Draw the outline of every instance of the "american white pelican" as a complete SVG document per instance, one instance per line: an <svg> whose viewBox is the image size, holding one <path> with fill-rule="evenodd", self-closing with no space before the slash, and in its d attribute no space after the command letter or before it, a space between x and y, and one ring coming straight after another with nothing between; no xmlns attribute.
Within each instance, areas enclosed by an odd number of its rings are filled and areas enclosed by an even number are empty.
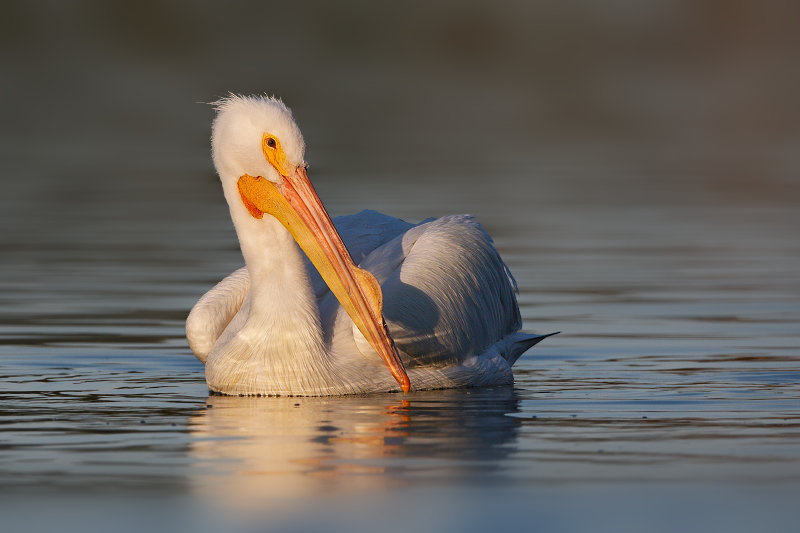
<svg viewBox="0 0 800 533"><path fill-rule="evenodd" d="M187 340L195 355L206 365L206 382L213 392L243 395L293 395L316 396L506 384L513 383L512 365L524 351L546 337L520 333L521 319L515 296L515 283L482 227L470 215L449 216L415 225L370 210L331 220L307 177L303 138L287 106L273 98L232 96L217 102L212 137L213 158L239 239L246 266L230 275L200 299L187 318Z"/></svg>

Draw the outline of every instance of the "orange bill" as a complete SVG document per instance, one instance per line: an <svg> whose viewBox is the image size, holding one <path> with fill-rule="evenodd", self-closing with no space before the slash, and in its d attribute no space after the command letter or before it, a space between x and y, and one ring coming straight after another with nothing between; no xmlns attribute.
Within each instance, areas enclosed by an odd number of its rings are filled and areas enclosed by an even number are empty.
<svg viewBox="0 0 800 533"><path fill-rule="evenodd" d="M318 270L329 287L365 338L380 356L404 392L409 392L410 382L382 316L382 292L379 283L371 273L356 266L350 256L322 203L309 180L304 166L288 169L285 161L274 162L267 156L283 177L282 184L276 185L262 177L242 176L238 182L239 193L252 216L259 218L267 213L277 218L292 235ZM265 134L265 153L267 153L267 138ZM269 146L274 147L274 139Z"/></svg>

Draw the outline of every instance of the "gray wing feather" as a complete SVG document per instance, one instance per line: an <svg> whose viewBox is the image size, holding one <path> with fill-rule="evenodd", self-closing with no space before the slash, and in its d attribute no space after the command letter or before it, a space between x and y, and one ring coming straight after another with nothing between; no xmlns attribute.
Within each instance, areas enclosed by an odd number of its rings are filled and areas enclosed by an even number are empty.
<svg viewBox="0 0 800 533"><path fill-rule="evenodd" d="M355 264L359 264L368 255L380 246L405 233L416 225L372 210L365 210L355 214L337 217L332 220ZM312 286L318 301L331 291L311 262L306 257L305 259L310 275Z"/></svg>
<svg viewBox="0 0 800 533"><path fill-rule="evenodd" d="M460 364L470 357L482 354L497 341L521 328L521 320L511 279L489 236L472 216L456 215L441 218L413 228L369 254L360 266L372 272L381 284L384 295L384 316L406 366L446 366Z"/></svg>

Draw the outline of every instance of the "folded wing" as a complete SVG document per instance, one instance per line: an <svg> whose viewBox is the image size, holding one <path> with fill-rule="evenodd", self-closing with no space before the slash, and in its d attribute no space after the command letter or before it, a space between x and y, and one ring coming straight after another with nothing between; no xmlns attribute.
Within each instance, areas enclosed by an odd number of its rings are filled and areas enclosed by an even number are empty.
<svg viewBox="0 0 800 533"><path fill-rule="evenodd" d="M418 366L450 366L460 364L470 357L482 355L494 344L520 329L521 319L514 292L514 283L487 233L472 216L456 215L441 218L415 227L374 250L358 265L373 273L381 284L384 296L384 315L404 363L409 369ZM363 352L365 348L356 334L358 348Z"/></svg>

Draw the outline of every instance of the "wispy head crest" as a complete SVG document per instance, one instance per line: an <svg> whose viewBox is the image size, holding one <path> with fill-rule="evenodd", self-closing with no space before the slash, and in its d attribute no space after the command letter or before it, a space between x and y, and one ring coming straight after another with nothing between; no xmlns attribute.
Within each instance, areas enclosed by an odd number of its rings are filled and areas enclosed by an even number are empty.
<svg viewBox="0 0 800 533"><path fill-rule="evenodd" d="M262 95L241 95L231 92L226 96L221 98L208 104L212 105L217 113L221 112L240 105L250 105L262 103L269 103L281 108L291 115L291 111L282 101L279 97L271 96L265 93Z"/></svg>
<svg viewBox="0 0 800 533"><path fill-rule="evenodd" d="M261 143L266 132L279 138L286 157L291 164L299 166L305 165L304 157L305 145L302 135L293 117L290 109L277 97L265 95L239 95L231 93L211 103L217 113L212 125L212 153L218 172L234 174L238 177L244 174L259 175L269 171L258 167L266 163Z"/></svg>

